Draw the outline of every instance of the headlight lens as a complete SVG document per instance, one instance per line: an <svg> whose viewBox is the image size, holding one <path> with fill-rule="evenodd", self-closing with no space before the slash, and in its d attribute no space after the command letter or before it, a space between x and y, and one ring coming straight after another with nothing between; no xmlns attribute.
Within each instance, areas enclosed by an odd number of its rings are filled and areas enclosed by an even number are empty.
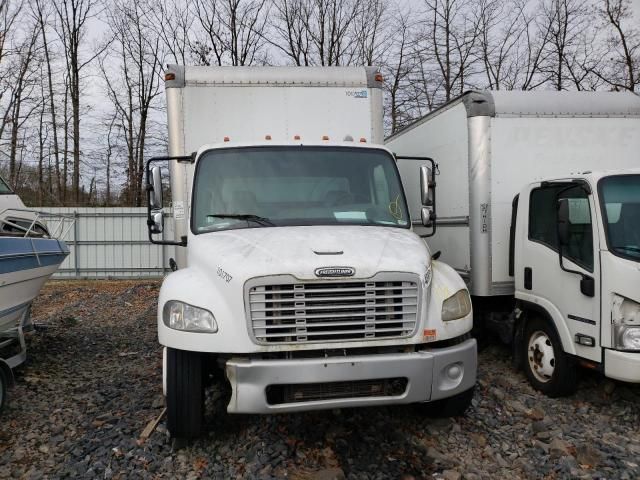
<svg viewBox="0 0 640 480"><path fill-rule="evenodd" d="M620 325L615 327L615 331L616 347L623 350L640 350L640 326L634 326Z"/></svg>
<svg viewBox="0 0 640 480"><path fill-rule="evenodd" d="M448 321L458 319L467 316L471 311L471 302L468 291L465 288L457 292L443 302L442 311L442 321Z"/></svg>
<svg viewBox="0 0 640 480"><path fill-rule="evenodd" d="M622 350L640 350L640 304L628 298L613 294L612 309L611 313L614 344L615 348Z"/></svg>
<svg viewBox="0 0 640 480"><path fill-rule="evenodd" d="M205 333L214 333L218 331L218 327L215 319L212 313L207 310L190 305L179 301L172 300L165 303L163 310L163 323L170 328L178 330Z"/></svg>

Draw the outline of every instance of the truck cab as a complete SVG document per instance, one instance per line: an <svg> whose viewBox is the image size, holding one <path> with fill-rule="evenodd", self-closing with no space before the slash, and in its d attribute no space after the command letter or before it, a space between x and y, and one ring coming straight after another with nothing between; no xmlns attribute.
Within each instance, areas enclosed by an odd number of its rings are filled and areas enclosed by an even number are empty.
<svg viewBox="0 0 640 480"><path fill-rule="evenodd" d="M380 82L368 68L168 68L168 88L170 155L147 162L150 241L176 245L175 271L164 279L158 303L158 340L164 348L163 375L170 435L188 439L202 432L205 388L212 383L226 384L231 392L227 408L228 413L273 413L334 408L430 402L446 413L461 414L471 402L476 376L476 342L468 336L472 326L471 301L464 281L450 266L436 260L422 238L415 234L397 164L402 161L378 143L382 129ZM169 163L176 238L163 240L162 163ZM433 211L434 163L425 158L415 179L424 193L424 223L428 225ZM308 105L307 111L286 111L291 104ZM230 119L228 123L205 120L207 115Z"/></svg>
<svg viewBox="0 0 640 480"><path fill-rule="evenodd" d="M581 365L602 371L607 377L630 382L640 382L640 169L602 172L590 172L532 183L526 186L514 200L510 260L515 278L516 320L515 343L518 357L531 383L540 390L551 395L570 393L576 385L576 366Z"/></svg>

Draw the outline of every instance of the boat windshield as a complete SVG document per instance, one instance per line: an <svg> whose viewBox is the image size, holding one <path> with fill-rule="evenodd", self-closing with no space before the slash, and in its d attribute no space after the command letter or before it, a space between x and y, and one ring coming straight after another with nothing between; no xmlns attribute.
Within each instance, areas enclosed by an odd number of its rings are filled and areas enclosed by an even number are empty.
<svg viewBox="0 0 640 480"><path fill-rule="evenodd" d="M204 153L197 166L192 209L192 232L199 233L239 228L263 228L298 225L374 225L409 229L410 223L405 200L394 158L385 150L370 148L342 147L269 146L220 149Z"/></svg>
<svg viewBox="0 0 640 480"><path fill-rule="evenodd" d="M0 176L0 194L14 193L12 191L6 182Z"/></svg>
<svg viewBox="0 0 640 480"><path fill-rule="evenodd" d="M602 178L599 183L599 190L608 245L609 250L616 255L636 261L640 261L640 175L634 174L632 175L619 175Z"/></svg>

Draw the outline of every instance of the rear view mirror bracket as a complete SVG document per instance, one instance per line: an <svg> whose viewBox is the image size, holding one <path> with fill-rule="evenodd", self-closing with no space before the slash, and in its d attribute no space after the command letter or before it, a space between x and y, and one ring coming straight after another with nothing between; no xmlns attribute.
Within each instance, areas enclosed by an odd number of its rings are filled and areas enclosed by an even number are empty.
<svg viewBox="0 0 640 480"><path fill-rule="evenodd" d="M148 233L149 241L154 244L163 245L169 245L186 246L187 242L187 237L183 236L180 241L175 241L162 239L160 240L154 238L154 235L161 234L164 229L164 214L162 202L162 188L161 171L160 167L153 165L158 162L175 161L182 163L189 163L191 164L195 162L196 152L187 156L166 156L154 157L148 160L146 164L147 219Z"/></svg>
<svg viewBox="0 0 640 480"><path fill-rule="evenodd" d="M420 224L426 227L430 227L431 231L426 234L420 235L422 237L430 237L436 234L437 221L436 202L436 175L438 172L438 166L433 159L429 157L407 156L401 156L395 155L396 160L418 160L428 162L429 165L422 165L420 168L420 195L422 206L420 211L421 215Z"/></svg>

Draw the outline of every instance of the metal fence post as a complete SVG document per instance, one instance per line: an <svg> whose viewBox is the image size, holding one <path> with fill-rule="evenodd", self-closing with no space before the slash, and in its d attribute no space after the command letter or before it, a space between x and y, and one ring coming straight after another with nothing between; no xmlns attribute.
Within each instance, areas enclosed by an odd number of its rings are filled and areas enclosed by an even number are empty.
<svg viewBox="0 0 640 480"><path fill-rule="evenodd" d="M79 231L79 213L74 209L74 274L76 279L80 278L79 277L79 245L78 241Z"/></svg>

